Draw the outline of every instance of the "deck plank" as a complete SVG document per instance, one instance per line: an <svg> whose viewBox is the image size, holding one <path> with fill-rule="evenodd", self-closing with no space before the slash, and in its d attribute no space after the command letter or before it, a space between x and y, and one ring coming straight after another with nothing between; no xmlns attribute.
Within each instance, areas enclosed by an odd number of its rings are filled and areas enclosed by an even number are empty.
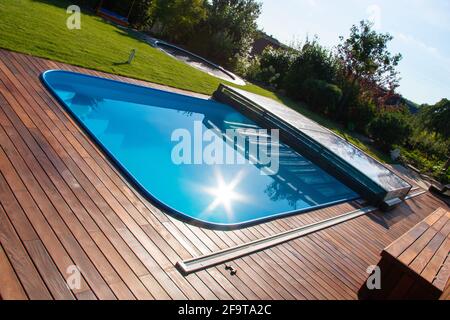
<svg viewBox="0 0 450 320"><path fill-rule="evenodd" d="M17 275L20 280L22 285L30 299L50 299L52 296L45 283L32 261L31 258L7 217L3 208L0 204L0 241L5 250L7 256Z"/></svg>
<svg viewBox="0 0 450 320"><path fill-rule="evenodd" d="M9 300L27 300L28 298L17 276L13 267L10 262L0 242L0 275L2 275L0 278L0 299Z"/></svg>

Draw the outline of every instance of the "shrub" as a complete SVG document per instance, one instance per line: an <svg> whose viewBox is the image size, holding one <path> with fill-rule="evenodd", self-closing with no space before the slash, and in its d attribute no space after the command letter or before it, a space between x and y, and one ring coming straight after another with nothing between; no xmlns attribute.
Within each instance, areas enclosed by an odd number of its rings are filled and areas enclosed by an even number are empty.
<svg viewBox="0 0 450 320"><path fill-rule="evenodd" d="M235 65L234 72L242 77L243 77L249 80L258 80L258 75L259 75L261 71L260 66L260 62L258 57L250 57L249 55L245 55L238 58Z"/></svg>
<svg viewBox="0 0 450 320"><path fill-rule="evenodd" d="M408 147L411 149L417 149L429 156L434 155L440 159L445 160L448 153L450 149L450 140L444 140L439 134L432 132L431 133L427 131L422 129L421 125L417 122L419 122L420 118L413 122L414 126L413 134L410 140Z"/></svg>
<svg viewBox="0 0 450 320"><path fill-rule="evenodd" d="M261 11L261 4L255 0L213 0L209 1L203 1L207 13L206 18L197 25L192 35L185 44L187 48L203 56L216 63L224 66L233 70L238 66L239 62L250 50L257 27L257 19Z"/></svg>
<svg viewBox="0 0 450 320"><path fill-rule="evenodd" d="M412 133L412 128L408 121L407 117L401 113L395 112L384 112L374 119L369 126L369 132L377 144L387 151L394 145L400 145L404 143Z"/></svg>
<svg viewBox="0 0 450 320"><path fill-rule="evenodd" d="M349 79L345 75L341 65L338 67L336 78L336 84L342 89L343 95L338 107L334 118L339 121L345 124L349 124L353 112L357 110L356 106L360 104L360 98L362 94L362 89L358 82L354 83ZM353 110L349 109L353 106Z"/></svg>
<svg viewBox="0 0 450 320"><path fill-rule="evenodd" d="M339 87L322 80L313 79L309 79L305 81L304 80L301 90L304 94L303 99L306 103L316 111L323 114L329 114L334 112L338 103L342 96L342 92Z"/></svg>
<svg viewBox="0 0 450 320"><path fill-rule="evenodd" d="M347 122L347 127L352 130L355 130L361 133L367 133L367 128L369 124L373 121L376 115L376 105L372 99L364 97L360 97L354 100L356 101L348 108L348 113L345 117Z"/></svg>
<svg viewBox="0 0 450 320"><path fill-rule="evenodd" d="M232 57L235 45L233 40L231 36L225 31L222 31L208 35L211 37L207 40L209 45L203 53L206 56L210 58L215 62L221 64L227 65L228 60Z"/></svg>
<svg viewBox="0 0 450 320"><path fill-rule="evenodd" d="M150 19L153 20L154 26L159 26L153 30L159 36L177 43L183 43L187 41L195 35L194 31L197 25L207 17L207 10L202 0L173 0L169 1L165 0L155 0L151 2L150 9Z"/></svg>
<svg viewBox="0 0 450 320"><path fill-rule="evenodd" d="M260 59L260 71L257 76L257 80L274 87L279 88L284 82L284 80L297 54L294 50L276 49L269 47L262 52Z"/></svg>
<svg viewBox="0 0 450 320"><path fill-rule="evenodd" d="M401 161L411 164L422 172L428 174L432 176L439 181L444 184L450 183L450 171L444 172L442 170L447 159L439 159L432 155L428 154L422 152L418 149L409 150L408 148L401 148Z"/></svg>
<svg viewBox="0 0 450 320"><path fill-rule="evenodd" d="M322 80L329 83L333 83L336 75L336 66L335 61L331 53L326 49L322 47L315 41L307 41L298 56L293 63L285 78L284 88L289 96L294 99L302 100L305 92L302 90L304 82L309 79L315 79Z"/></svg>

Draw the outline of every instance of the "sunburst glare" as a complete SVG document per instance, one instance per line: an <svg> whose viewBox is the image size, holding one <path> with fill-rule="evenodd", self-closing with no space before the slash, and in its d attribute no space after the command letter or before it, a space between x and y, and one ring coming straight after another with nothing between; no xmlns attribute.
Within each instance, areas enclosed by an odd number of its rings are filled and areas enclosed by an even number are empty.
<svg viewBox="0 0 450 320"><path fill-rule="evenodd" d="M242 202L246 200L246 198L237 192L236 188L242 180L243 176L243 172L241 170L236 176L230 183L226 183L223 177L220 172L216 172L216 181L217 185L215 187L205 188L205 192L215 197L211 203L206 209L207 212L210 212L221 206L223 207L225 211L229 216L233 215L233 210L232 205L236 202Z"/></svg>

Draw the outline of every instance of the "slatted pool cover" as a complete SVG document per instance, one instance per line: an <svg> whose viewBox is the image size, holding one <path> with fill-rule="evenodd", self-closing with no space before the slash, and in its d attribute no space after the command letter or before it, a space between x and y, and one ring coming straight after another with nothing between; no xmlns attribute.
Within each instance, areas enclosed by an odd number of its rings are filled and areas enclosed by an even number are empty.
<svg viewBox="0 0 450 320"><path fill-rule="evenodd" d="M377 204L397 198L402 199L406 196L412 186L382 164L336 134L290 108L274 100L242 90L223 85L221 85L214 95L217 100L229 103L242 110L246 110L260 117L260 120L282 129L294 143L301 147L302 151L315 161L354 187L358 192Z"/></svg>

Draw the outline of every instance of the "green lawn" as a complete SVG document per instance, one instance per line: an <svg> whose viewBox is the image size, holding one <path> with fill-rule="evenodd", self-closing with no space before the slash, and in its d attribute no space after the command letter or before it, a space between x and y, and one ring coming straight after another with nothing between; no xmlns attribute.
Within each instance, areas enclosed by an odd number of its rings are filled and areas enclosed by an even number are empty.
<svg viewBox="0 0 450 320"><path fill-rule="evenodd" d="M135 33L126 31L113 25L106 23L99 17L86 13L82 13L81 24L81 30L69 30L66 26L66 20L69 16L65 9L72 3L64 0L0 0L0 47L7 49L84 67L144 80L205 94L212 94L222 81L174 59L140 40ZM336 124L313 113L303 106L253 84L250 84L240 88L281 101L339 134L367 152L382 160L388 160L388 158L365 145L352 134ZM132 65L124 64L132 48L138 50Z"/></svg>
<svg viewBox="0 0 450 320"><path fill-rule="evenodd" d="M210 94L217 88L220 80L176 60L156 49L124 30L107 23L97 16L88 14L82 14L81 23L81 30L69 30L66 26L66 20L69 16L66 12L66 8L70 5L70 1L38 0L0 0L0 47L30 54L93 69L140 79L201 93ZM269 92L252 85L247 85L244 89L272 96ZM137 49L136 57L131 65L125 64L132 49Z"/></svg>

